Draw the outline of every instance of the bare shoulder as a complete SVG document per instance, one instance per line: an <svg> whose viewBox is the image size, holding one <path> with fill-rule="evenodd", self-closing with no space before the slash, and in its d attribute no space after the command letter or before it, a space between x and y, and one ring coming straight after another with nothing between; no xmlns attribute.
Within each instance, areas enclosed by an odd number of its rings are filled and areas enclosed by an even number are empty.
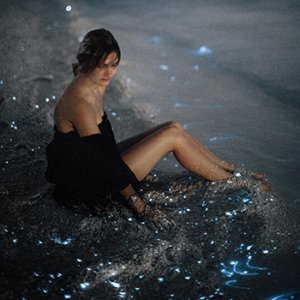
<svg viewBox="0 0 300 300"><path fill-rule="evenodd" d="M73 86L69 86L61 95L58 100L54 113L54 117L55 123L59 130L63 132L67 132L77 130L80 136L84 136L99 133L99 129L97 123L97 118L95 110L93 106L89 100L88 102L88 94L85 93L85 91Z"/></svg>

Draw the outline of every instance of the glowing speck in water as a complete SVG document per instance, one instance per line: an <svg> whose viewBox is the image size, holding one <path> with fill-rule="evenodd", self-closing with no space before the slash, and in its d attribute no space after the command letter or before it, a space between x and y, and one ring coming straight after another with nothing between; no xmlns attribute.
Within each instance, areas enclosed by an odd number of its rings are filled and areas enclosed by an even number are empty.
<svg viewBox="0 0 300 300"><path fill-rule="evenodd" d="M3 85L4 83L4 81L2 80L0 80L0 85Z"/></svg>
<svg viewBox="0 0 300 300"><path fill-rule="evenodd" d="M72 9L71 5L67 5L69 6L66 6L65 10L68 12L70 12Z"/></svg>
<svg viewBox="0 0 300 300"><path fill-rule="evenodd" d="M77 40L79 40L77 41L81 43L83 41L84 37L82 36L78 36Z"/></svg>
<svg viewBox="0 0 300 300"><path fill-rule="evenodd" d="M152 37L151 41L154 43L159 44L161 41L161 37L156 35Z"/></svg>
<svg viewBox="0 0 300 300"><path fill-rule="evenodd" d="M175 76L171 76L170 79L173 83L176 79L176 77Z"/></svg>
<svg viewBox="0 0 300 300"><path fill-rule="evenodd" d="M160 66L160 70L163 71L168 71L169 70L169 66L165 65L166 64L161 64Z"/></svg>
<svg viewBox="0 0 300 300"><path fill-rule="evenodd" d="M126 296L127 293L123 291L120 291L119 294L121 298L127 297Z"/></svg>
<svg viewBox="0 0 300 300"><path fill-rule="evenodd" d="M268 254L269 252L269 250L263 250L262 253L264 254Z"/></svg>
<svg viewBox="0 0 300 300"><path fill-rule="evenodd" d="M90 283L86 282L82 282L84 283L80 283L80 285L81 289L85 289L90 286Z"/></svg>
<svg viewBox="0 0 300 300"><path fill-rule="evenodd" d="M35 105L35 108L38 109L39 107L39 105Z"/></svg>
<svg viewBox="0 0 300 300"><path fill-rule="evenodd" d="M53 237L55 238L51 238L50 240L57 244L63 245L67 245L71 243L73 240L72 238L62 239L58 237Z"/></svg>
<svg viewBox="0 0 300 300"><path fill-rule="evenodd" d="M48 98L46 98L45 101L48 102L51 100Z"/></svg>
<svg viewBox="0 0 300 300"><path fill-rule="evenodd" d="M132 79L128 77L126 77L126 81L125 79L126 83L127 86L128 84L128 86L132 84Z"/></svg>
<svg viewBox="0 0 300 300"><path fill-rule="evenodd" d="M114 287L116 288L120 288L121 284L120 286L120 283L110 281L109 279L108 282L108 283Z"/></svg>
<svg viewBox="0 0 300 300"><path fill-rule="evenodd" d="M213 53L213 50L212 49L207 47L208 46L202 46L197 49L198 50L193 51L193 54L197 56L204 56L209 55Z"/></svg>
<svg viewBox="0 0 300 300"><path fill-rule="evenodd" d="M13 101L16 101L16 97L14 95L12 98Z"/></svg>
<svg viewBox="0 0 300 300"><path fill-rule="evenodd" d="M160 283L164 282L164 278L163 277L159 277L157 279L159 283L160 281Z"/></svg>
<svg viewBox="0 0 300 300"><path fill-rule="evenodd" d="M73 297L69 294L65 294L64 297L66 299L71 299Z"/></svg>
<svg viewBox="0 0 300 300"><path fill-rule="evenodd" d="M15 121L12 121L10 127L16 130L18 129L18 128L15 123Z"/></svg>
<svg viewBox="0 0 300 300"><path fill-rule="evenodd" d="M199 71L200 68L198 64L195 64L193 67L193 68L195 71Z"/></svg>

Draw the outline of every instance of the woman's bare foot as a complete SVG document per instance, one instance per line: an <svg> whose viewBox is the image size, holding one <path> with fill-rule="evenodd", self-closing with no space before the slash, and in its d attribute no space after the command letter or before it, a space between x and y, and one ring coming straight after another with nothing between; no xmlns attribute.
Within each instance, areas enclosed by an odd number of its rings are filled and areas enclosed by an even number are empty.
<svg viewBox="0 0 300 300"><path fill-rule="evenodd" d="M262 180L261 183L262 183L262 187L265 192L269 192L271 189L271 184L265 180Z"/></svg>
<svg viewBox="0 0 300 300"><path fill-rule="evenodd" d="M259 173L252 173L252 177L258 180L263 181L265 180L265 174Z"/></svg>

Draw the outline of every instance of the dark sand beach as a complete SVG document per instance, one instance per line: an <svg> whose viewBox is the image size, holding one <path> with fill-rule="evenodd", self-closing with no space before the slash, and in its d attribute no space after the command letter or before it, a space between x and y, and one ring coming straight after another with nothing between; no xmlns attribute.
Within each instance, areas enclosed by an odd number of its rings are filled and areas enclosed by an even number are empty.
<svg viewBox="0 0 300 300"><path fill-rule="evenodd" d="M63 1L0 1L0 173L0 299L204 299L300 299L300 207L300 153L299 149L300 123L300 17L300 6L297 1L194 1L179 3L171 1ZM177 224L176 230L168 232L153 232L115 198L106 209L91 213L84 207L68 209L55 202L51 196L53 188L44 178L46 164L45 149L53 134L52 113L58 96L72 77L71 67L81 38L87 31L100 27L110 29L119 41L122 51L122 59L119 72L108 90L105 108L118 141L165 121L175 119L221 157L245 168L265 173L272 184L272 192L265 192L258 181L247 175L226 182L210 183L184 171L169 154L142 185L144 201L156 201Z"/></svg>

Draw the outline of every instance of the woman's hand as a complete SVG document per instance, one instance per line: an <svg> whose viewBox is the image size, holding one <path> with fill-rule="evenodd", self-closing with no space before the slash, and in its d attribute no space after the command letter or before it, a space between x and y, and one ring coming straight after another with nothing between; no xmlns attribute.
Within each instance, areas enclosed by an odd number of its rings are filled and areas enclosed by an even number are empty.
<svg viewBox="0 0 300 300"><path fill-rule="evenodd" d="M145 209L144 210L140 215L144 220L149 227L153 230L169 230L175 227L176 223L172 220L167 217L167 215L155 206L147 205L145 205Z"/></svg>
<svg viewBox="0 0 300 300"><path fill-rule="evenodd" d="M135 192L131 185L130 185L122 191L121 190L121 195L126 199L128 203L139 217L143 219L149 227L153 230L169 230L175 227L176 223L168 218L165 213L160 210L157 206L148 204L146 205L139 195Z"/></svg>

